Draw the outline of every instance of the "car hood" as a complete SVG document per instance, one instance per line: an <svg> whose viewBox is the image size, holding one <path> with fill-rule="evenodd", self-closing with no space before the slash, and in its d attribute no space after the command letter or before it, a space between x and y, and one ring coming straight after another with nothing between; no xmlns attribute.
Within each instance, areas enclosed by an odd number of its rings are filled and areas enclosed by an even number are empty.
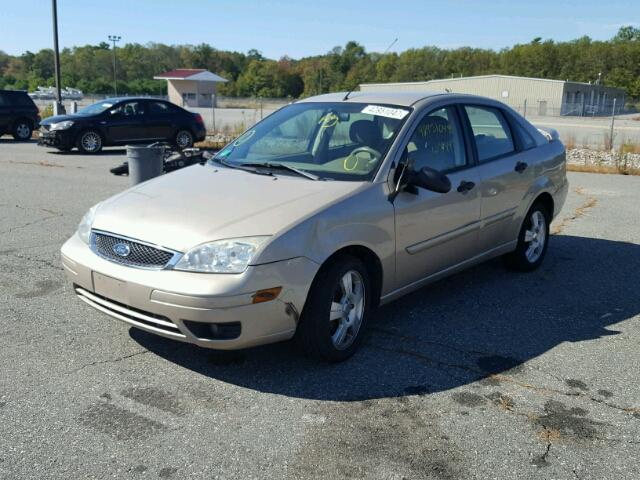
<svg viewBox="0 0 640 480"><path fill-rule="evenodd" d="M73 114L68 114L66 115L60 115L48 117L40 122L41 125L50 125L54 123L58 123L63 121L83 119L88 118L85 116Z"/></svg>
<svg viewBox="0 0 640 480"><path fill-rule="evenodd" d="M297 176L283 175L268 176L212 165L196 165L157 178L134 187L101 203L96 211L93 228L118 234L184 252L197 245L214 240L247 236L274 235L297 223L306 217L365 187L366 182L314 181Z"/></svg>

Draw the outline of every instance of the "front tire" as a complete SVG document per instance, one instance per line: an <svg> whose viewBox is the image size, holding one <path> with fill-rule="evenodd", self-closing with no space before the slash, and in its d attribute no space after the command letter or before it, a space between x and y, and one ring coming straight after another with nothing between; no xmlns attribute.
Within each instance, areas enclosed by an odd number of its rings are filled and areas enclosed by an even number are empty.
<svg viewBox="0 0 640 480"><path fill-rule="evenodd" d="M296 340L305 353L314 358L329 362L338 362L346 360L353 355L361 343L364 329L371 310L371 282L366 267L359 259L349 256L340 256L321 269L313 283L296 332Z"/></svg>
<svg viewBox="0 0 640 480"><path fill-rule="evenodd" d="M505 261L508 267L516 270L525 271L531 271L537 269L542 263L547 251L549 236L549 225L552 217L542 203L535 203L528 212L526 216L518 236L518 243L515 251L505 256Z"/></svg>
<svg viewBox="0 0 640 480"><path fill-rule="evenodd" d="M176 133L175 142L176 146L181 150L193 147L194 141L193 134L188 130L181 130Z"/></svg>
<svg viewBox="0 0 640 480"><path fill-rule="evenodd" d="M79 150L83 153L90 154L94 154L99 153L102 149L103 144L101 135L97 131L93 130L88 130L83 132L78 139L77 144Z"/></svg>
<svg viewBox="0 0 640 480"><path fill-rule="evenodd" d="M32 125L28 120L18 120L14 125L12 134L14 139L20 141L25 141L31 139L32 134L33 130Z"/></svg>

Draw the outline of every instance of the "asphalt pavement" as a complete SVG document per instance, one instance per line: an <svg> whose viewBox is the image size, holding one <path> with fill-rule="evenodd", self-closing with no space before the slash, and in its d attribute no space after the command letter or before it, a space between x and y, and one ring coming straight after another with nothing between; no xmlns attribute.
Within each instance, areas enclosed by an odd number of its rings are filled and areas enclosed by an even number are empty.
<svg viewBox="0 0 640 480"><path fill-rule="evenodd" d="M156 478L287 479L639 479L640 467L640 177L572 173L570 198L556 222L546 261L538 271L524 275L505 270L497 259L427 287L378 310L361 351L348 361L337 365L318 364L301 357L290 342L234 353L219 353L159 338L110 319L79 301L66 281L59 260L59 248L91 205L127 187L128 178L111 176L107 169L124 161L124 150L112 150L94 157L58 153L29 144L17 144L6 137L0 140L0 443L0 479Z"/></svg>

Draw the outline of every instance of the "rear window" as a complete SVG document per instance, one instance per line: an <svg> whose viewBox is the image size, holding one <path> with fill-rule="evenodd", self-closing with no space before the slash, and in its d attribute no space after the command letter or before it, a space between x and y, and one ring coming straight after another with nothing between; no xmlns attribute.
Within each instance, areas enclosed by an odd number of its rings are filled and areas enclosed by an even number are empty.
<svg viewBox="0 0 640 480"><path fill-rule="evenodd" d="M33 106L34 104L33 102L26 92L6 92L5 94L8 98L8 103L12 105L19 106Z"/></svg>

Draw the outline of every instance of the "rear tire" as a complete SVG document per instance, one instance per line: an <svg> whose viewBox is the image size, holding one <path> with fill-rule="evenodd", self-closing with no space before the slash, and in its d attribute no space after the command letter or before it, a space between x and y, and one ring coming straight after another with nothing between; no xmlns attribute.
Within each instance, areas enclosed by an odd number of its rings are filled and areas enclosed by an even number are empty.
<svg viewBox="0 0 640 480"><path fill-rule="evenodd" d="M537 269L542 263L546 254L549 238L549 225L552 217L542 203L534 203L527 214L524 220L519 233L517 246L515 250L504 257L505 262L508 267L515 270L524 271L531 271Z"/></svg>
<svg viewBox="0 0 640 480"><path fill-rule="evenodd" d="M175 145L181 150L192 147L194 143L194 138L192 133L188 130L180 130L176 133L175 140Z"/></svg>
<svg viewBox="0 0 640 480"><path fill-rule="evenodd" d="M98 131L92 130L89 130L82 132L78 138L77 143L78 148L82 153L89 154L94 154L99 153L102 149L103 142L101 136Z"/></svg>
<svg viewBox="0 0 640 480"><path fill-rule="evenodd" d="M15 122L12 134L14 139L20 141L25 141L31 139L33 131L32 125L30 121L25 119L20 119Z"/></svg>
<svg viewBox="0 0 640 480"><path fill-rule="evenodd" d="M370 314L372 293L371 282L366 267L359 259L345 255L337 258L321 269L312 284L296 333L296 341L305 353L313 358L328 362L338 362L346 360L356 352L362 340L365 327Z"/></svg>

